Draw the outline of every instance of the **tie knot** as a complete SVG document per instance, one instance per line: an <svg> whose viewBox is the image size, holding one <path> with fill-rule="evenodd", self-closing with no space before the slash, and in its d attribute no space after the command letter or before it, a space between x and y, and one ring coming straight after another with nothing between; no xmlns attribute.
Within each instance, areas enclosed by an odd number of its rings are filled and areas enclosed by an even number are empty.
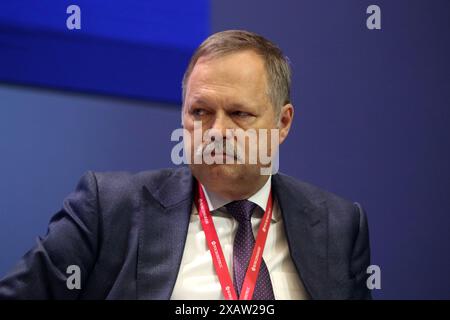
<svg viewBox="0 0 450 320"><path fill-rule="evenodd" d="M239 201L234 201L227 204L225 206L230 214L240 223L246 221L250 221L251 217L256 206L257 205L252 202L247 200L237 200Z"/></svg>

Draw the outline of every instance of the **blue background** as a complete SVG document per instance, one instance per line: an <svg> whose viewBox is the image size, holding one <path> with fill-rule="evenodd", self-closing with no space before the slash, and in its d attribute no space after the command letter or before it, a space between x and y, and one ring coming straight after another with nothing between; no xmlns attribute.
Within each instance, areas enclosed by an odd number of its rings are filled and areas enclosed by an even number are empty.
<svg viewBox="0 0 450 320"><path fill-rule="evenodd" d="M286 1L238 0L176 2L129 1L128 11L121 7L122 1L109 1L107 7L99 1L47 1L40 7L28 6L32 1L3 1L0 7L0 201L0 275L6 273L33 243L36 236L44 234L49 219L60 207L65 196L72 190L85 170L124 170L135 171L172 166L170 159L170 132L180 126L180 82L187 60L195 47L210 33L230 28L242 28L258 32L277 43L291 59L293 66L293 101L296 108L295 121L289 137L281 149L279 170L363 204L368 214L373 263L382 267L381 290L374 290L374 297L385 299L450 299L450 168L450 2L445 0L399 0L395 1L331 0ZM65 27L65 8L74 2L82 8L82 30L69 32ZM367 30L366 25L366 8L372 4L380 5L382 14L382 30ZM111 65L118 68L114 74L110 73ZM76 58L76 52L83 52L83 58Z"/></svg>

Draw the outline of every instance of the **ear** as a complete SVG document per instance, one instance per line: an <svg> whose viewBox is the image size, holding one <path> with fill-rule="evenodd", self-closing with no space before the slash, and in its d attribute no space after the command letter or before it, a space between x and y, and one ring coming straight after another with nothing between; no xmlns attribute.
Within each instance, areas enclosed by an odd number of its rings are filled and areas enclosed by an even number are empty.
<svg viewBox="0 0 450 320"><path fill-rule="evenodd" d="M283 143L287 136L289 132L293 119L294 113L294 109L293 105L289 103L283 106L280 112L280 116L278 128L279 128L279 144Z"/></svg>

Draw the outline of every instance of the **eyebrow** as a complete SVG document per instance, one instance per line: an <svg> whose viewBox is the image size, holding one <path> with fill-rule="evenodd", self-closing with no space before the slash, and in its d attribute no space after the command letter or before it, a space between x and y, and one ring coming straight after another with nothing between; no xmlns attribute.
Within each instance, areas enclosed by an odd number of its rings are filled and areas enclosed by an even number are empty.
<svg viewBox="0 0 450 320"><path fill-rule="evenodd" d="M251 105L247 105L242 103L236 102L228 104L227 103L227 108L234 109L251 109L252 107ZM198 105L203 106L207 106L211 104L208 101L203 98L194 98L190 104L190 107Z"/></svg>
<svg viewBox="0 0 450 320"><path fill-rule="evenodd" d="M199 99L193 99L191 103L189 104L192 105L206 105L210 104L203 99L201 98Z"/></svg>

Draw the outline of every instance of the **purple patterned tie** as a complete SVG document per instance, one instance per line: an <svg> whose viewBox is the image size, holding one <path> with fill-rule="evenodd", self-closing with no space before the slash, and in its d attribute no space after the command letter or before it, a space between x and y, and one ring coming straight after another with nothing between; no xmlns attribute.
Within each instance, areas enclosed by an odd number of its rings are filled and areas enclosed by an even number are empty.
<svg viewBox="0 0 450 320"><path fill-rule="evenodd" d="M230 214L238 221L239 225L235 236L233 248L233 279L235 288L239 297L247 269L255 243L255 239L252 231L251 218L253 211L256 206L257 205L247 200L240 200L238 201L234 201L226 205L225 206ZM253 295L253 300L274 300L273 290L268 270L264 261L262 259L256 286Z"/></svg>

